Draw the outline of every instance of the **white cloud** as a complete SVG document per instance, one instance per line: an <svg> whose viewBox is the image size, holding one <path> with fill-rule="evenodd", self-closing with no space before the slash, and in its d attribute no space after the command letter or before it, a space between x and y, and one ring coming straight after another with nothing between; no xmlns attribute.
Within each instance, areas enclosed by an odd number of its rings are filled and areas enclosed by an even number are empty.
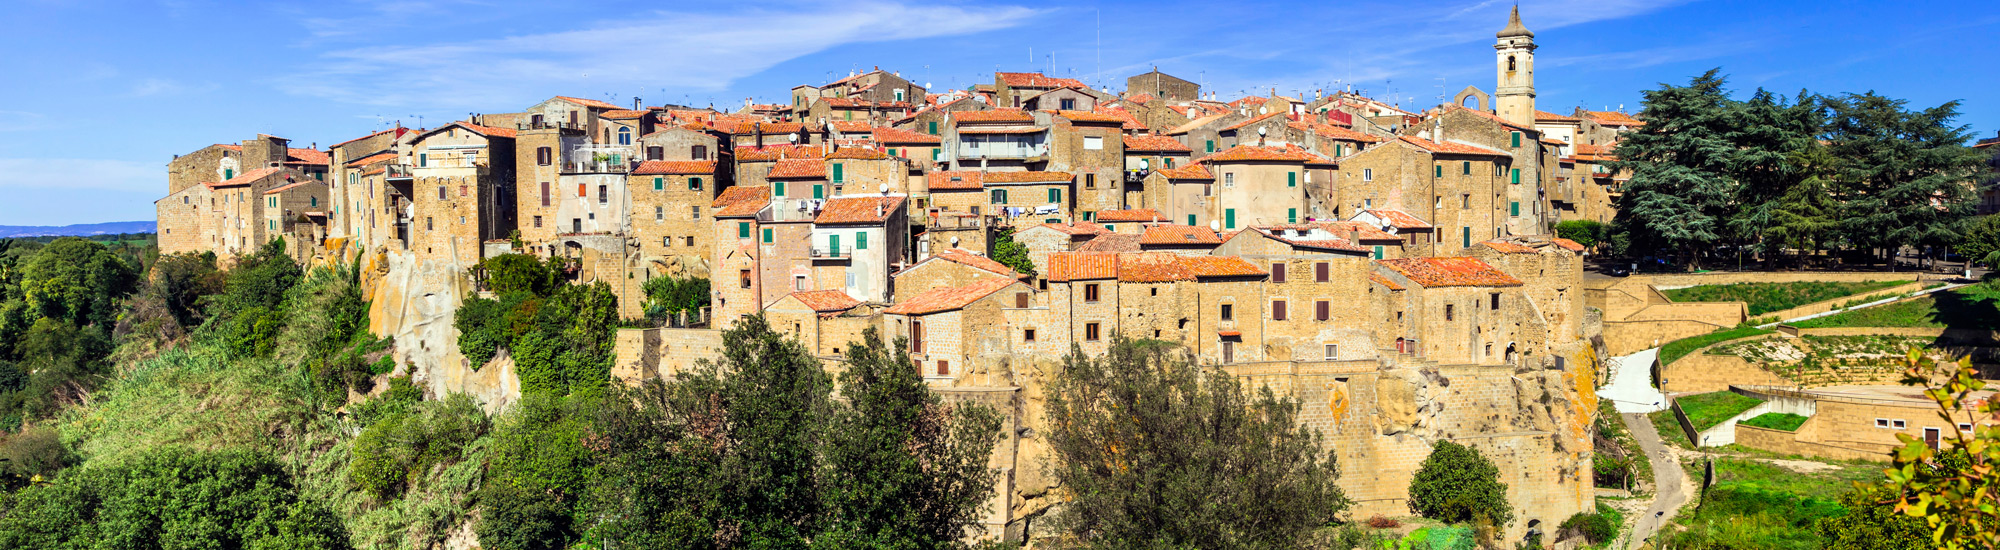
<svg viewBox="0 0 2000 550"><path fill-rule="evenodd" d="M863 3L833 5L815 10L745 11L722 14L661 13L600 24L577 30L438 44L360 48L329 53L321 71L296 75L277 84L287 92L363 104L468 107L516 106L525 101L559 93L594 97L607 90L667 87L708 91L725 89L732 81L762 71L781 62L844 44L927 38L982 32L1014 26L1041 12L1029 8L1006 6L984 8Z"/></svg>
<svg viewBox="0 0 2000 550"><path fill-rule="evenodd" d="M0 158L0 189L58 188L63 189L151 192L164 196L166 191L164 166L154 163L100 159L24 158Z"/></svg>

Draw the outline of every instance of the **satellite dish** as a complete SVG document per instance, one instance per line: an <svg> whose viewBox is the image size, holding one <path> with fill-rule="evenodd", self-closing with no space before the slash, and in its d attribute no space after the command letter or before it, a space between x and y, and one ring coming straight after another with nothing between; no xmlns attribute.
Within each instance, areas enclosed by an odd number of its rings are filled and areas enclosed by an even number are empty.
<svg viewBox="0 0 2000 550"><path fill-rule="evenodd" d="M1263 137L1267 135L1268 127L1259 127L1257 132L1260 137Z"/></svg>
<svg viewBox="0 0 2000 550"><path fill-rule="evenodd" d="M885 195L889 194L890 187L888 183L884 183L879 185L879 192Z"/></svg>
<svg viewBox="0 0 2000 550"><path fill-rule="evenodd" d="M1211 220L1209 226L1212 231L1219 231L1221 229L1220 222L1216 220Z"/></svg>
<svg viewBox="0 0 2000 550"><path fill-rule="evenodd" d="M1142 170L1150 170L1150 159L1142 158L1140 163Z"/></svg>
<svg viewBox="0 0 2000 550"><path fill-rule="evenodd" d="M797 143L799 137L797 133L788 134L788 141L795 144Z"/></svg>
<svg viewBox="0 0 2000 550"><path fill-rule="evenodd" d="M960 238L955 236L951 238L951 247L955 248L959 247Z"/></svg>

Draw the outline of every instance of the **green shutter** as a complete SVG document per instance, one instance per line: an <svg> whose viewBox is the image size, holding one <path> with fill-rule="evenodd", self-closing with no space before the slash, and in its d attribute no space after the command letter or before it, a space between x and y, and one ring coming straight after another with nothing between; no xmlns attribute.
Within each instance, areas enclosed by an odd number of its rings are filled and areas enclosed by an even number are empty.
<svg viewBox="0 0 2000 550"><path fill-rule="evenodd" d="M840 242L839 235L835 234L829 235L830 242L829 246L830 256L836 258L840 256Z"/></svg>
<svg viewBox="0 0 2000 550"><path fill-rule="evenodd" d="M991 191L990 195L991 201L994 205L1003 205L1007 202L1006 195L1006 191L1001 189L996 189Z"/></svg>
<svg viewBox="0 0 2000 550"><path fill-rule="evenodd" d="M1236 225L1235 220L1236 218L1234 209L1225 209L1225 229L1234 229Z"/></svg>
<svg viewBox="0 0 2000 550"><path fill-rule="evenodd" d="M1434 166L1434 177L1442 178L1442 164Z"/></svg>
<svg viewBox="0 0 2000 550"><path fill-rule="evenodd" d="M931 159L933 161L939 160L940 156L941 148L932 148L931 151L932 152Z"/></svg>
<svg viewBox="0 0 2000 550"><path fill-rule="evenodd" d="M1056 188L1050 188L1048 191L1048 201L1052 203L1061 203L1061 190Z"/></svg>
<svg viewBox="0 0 2000 550"><path fill-rule="evenodd" d="M763 242L767 244L774 242L774 230L771 228L764 228L762 231Z"/></svg>
<svg viewBox="0 0 2000 550"><path fill-rule="evenodd" d="M653 182L656 191L662 191L664 188L664 177L655 177Z"/></svg>
<svg viewBox="0 0 2000 550"><path fill-rule="evenodd" d="M1297 223L1297 208L1288 208L1288 223Z"/></svg>
<svg viewBox="0 0 2000 550"><path fill-rule="evenodd" d="M823 199L823 190L824 186L816 183L813 187L812 199Z"/></svg>
<svg viewBox="0 0 2000 550"><path fill-rule="evenodd" d="M1470 227L1462 227L1462 247L1469 248L1471 243L1470 238Z"/></svg>
<svg viewBox="0 0 2000 550"><path fill-rule="evenodd" d="M865 232L857 232L856 237L856 243L855 250L865 250L868 246L868 234Z"/></svg>
<svg viewBox="0 0 2000 550"><path fill-rule="evenodd" d="M1465 160L1462 164L1462 172L1465 176L1471 174L1470 162Z"/></svg>
<svg viewBox="0 0 2000 550"><path fill-rule="evenodd" d="M1288 187L1296 187L1297 183L1297 178L1298 174L1295 172L1287 172L1287 179Z"/></svg>
<svg viewBox="0 0 2000 550"><path fill-rule="evenodd" d="M1084 221L1094 221L1094 211L1084 211L1083 214Z"/></svg>
<svg viewBox="0 0 2000 550"><path fill-rule="evenodd" d="M773 182L775 196L783 198L782 197L786 196L786 183L781 181L781 182Z"/></svg>
<svg viewBox="0 0 2000 550"><path fill-rule="evenodd" d="M1193 226L1197 224L1197 217L1193 214L1189 214L1187 217L1187 225Z"/></svg>
<svg viewBox="0 0 2000 550"><path fill-rule="evenodd" d="M427 154L420 154L419 166L427 166Z"/></svg>
<svg viewBox="0 0 2000 550"><path fill-rule="evenodd" d="M1521 140L1522 134L1519 132L1513 132L1511 135L1511 146L1517 148L1521 146Z"/></svg>
<svg viewBox="0 0 2000 550"><path fill-rule="evenodd" d="M929 121L928 124L928 133L934 135L938 135L938 123L935 121Z"/></svg>
<svg viewBox="0 0 2000 550"><path fill-rule="evenodd" d="M750 232L750 224L747 222L739 222L738 226L739 239L746 239L751 237Z"/></svg>
<svg viewBox="0 0 2000 550"><path fill-rule="evenodd" d="M1107 223L1102 225L1106 231L1110 231L1115 232L1115 225Z"/></svg>
<svg viewBox="0 0 2000 550"><path fill-rule="evenodd" d="M1206 140L1206 152L1211 153L1215 152L1215 145L1214 140Z"/></svg>
<svg viewBox="0 0 2000 550"><path fill-rule="evenodd" d="M694 190L699 189L702 183L702 179L697 177L695 178L689 178L689 186L690 190Z"/></svg>
<svg viewBox="0 0 2000 550"><path fill-rule="evenodd" d="M1510 216L1520 216L1520 203L1517 201L1510 203Z"/></svg>
<svg viewBox="0 0 2000 550"><path fill-rule="evenodd" d="M234 169L225 169L225 176L224 180L233 179L234 173Z"/></svg>
<svg viewBox="0 0 2000 550"><path fill-rule="evenodd" d="M834 163L832 174L833 174L832 181L835 183L844 183L844 166L840 163Z"/></svg>
<svg viewBox="0 0 2000 550"><path fill-rule="evenodd" d="M1516 184L1520 183L1520 169L1511 169L1511 183Z"/></svg>
<svg viewBox="0 0 2000 550"><path fill-rule="evenodd" d="M1381 245L1375 245L1373 248L1373 259L1378 259L1376 260L1384 259L1384 247Z"/></svg>

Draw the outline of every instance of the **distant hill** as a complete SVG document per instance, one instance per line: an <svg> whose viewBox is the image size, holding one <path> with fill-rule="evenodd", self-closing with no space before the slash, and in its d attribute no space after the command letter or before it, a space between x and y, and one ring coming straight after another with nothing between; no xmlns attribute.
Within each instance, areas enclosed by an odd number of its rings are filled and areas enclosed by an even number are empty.
<svg viewBox="0 0 2000 550"><path fill-rule="evenodd" d="M51 236L85 236L128 233L156 233L156 221L128 221L70 225L66 226L16 226L0 225L0 238Z"/></svg>

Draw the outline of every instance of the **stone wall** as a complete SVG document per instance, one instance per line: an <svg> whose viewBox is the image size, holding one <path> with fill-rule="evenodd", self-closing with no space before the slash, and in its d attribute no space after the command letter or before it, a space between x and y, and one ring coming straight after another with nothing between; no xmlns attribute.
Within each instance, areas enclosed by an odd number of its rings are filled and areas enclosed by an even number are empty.
<svg viewBox="0 0 2000 550"><path fill-rule="evenodd" d="M1924 282L1913 282L1875 291L1816 302L1784 310L1764 314L1758 317L1772 317L1781 320L1828 312L1840 309L1846 304L1858 301L1865 302L1915 292L1923 289Z"/></svg>
<svg viewBox="0 0 2000 550"><path fill-rule="evenodd" d="M1889 455L1881 451L1845 447L1816 442L1800 441L1796 433L1738 424L1735 428L1734 444L1780 454L1836 460L1855 460L1886 461Z"/></svg>

